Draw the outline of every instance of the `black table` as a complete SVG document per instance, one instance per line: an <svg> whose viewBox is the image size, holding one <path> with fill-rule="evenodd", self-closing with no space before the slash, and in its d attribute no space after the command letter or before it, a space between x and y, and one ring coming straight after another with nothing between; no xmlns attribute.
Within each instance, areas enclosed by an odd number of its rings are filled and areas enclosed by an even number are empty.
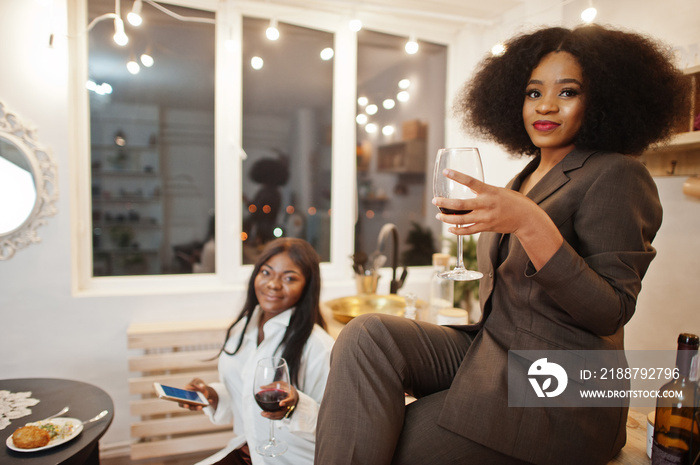
<svg viewBox="0 0 700 465"><path fill-rule="evenodd" d="M41 401L30 408L32 413L28 416L12 420L11 424L0 432L0 465L58 465L99 464L99 440L107 430L113 419L114 411L113 401L105 391L93 385L82 382L64 379L38 378L29 378L25 379L8 379L0 380L0 390L7 390L13 392L31 392L31 398ZM66 405L71 409L62 417L76 418L84 421L93 417L103 410L108 410L108 414L98 421L85 425L82 432L70 441L52 448L34 452L16 452L7 447L6 440L18 428L29 422L41 420L58 412Z"/></svg>

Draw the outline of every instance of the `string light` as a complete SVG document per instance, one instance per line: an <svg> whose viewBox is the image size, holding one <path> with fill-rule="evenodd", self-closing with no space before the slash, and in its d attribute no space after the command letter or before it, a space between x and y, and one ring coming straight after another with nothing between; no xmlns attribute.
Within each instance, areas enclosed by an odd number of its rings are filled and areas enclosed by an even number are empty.
<svg viewBox="0 0 700 465"><path fill-rule="evenodd" d="M582 19L584 23L589 24L593 22L597 14L597 9L592 6L590 6L590 7L584 10L581 14L581 19Z"/></svg>
<svg viewBox="0 0 700 465"><path fill-rule="evenodd" d="M366 106L368 103L368 98L364 96L360 96L357 101L359 106Z"/></svg>
<svg viewBox="0 0 700 465"><path fill-rule="evenodd" d="M377 113L378 109L377 105L375 104L370 104L366 106L365 110L368 115L373 115Z"/></svg>
<svg viewBox="0 0 700 465"><path fill-rule="evenodd" d="M505 45L502 43L497 43L492 47L491 52L493 56L501 56L505 53L506 49Z"/></svg>
<svg viewBox="0 0 700 465"><path fill-rule="evenodd" d="M94 92L99 95L107 95L112 93L113 89L111 85L105 82L99 85L94 81L88 80L86 84L86 88L90 91Z"/></svg>
<svg viewBox="0 0 700 465"><path fill-rule="evenodd" d="M354 18L349 21L348 26L351 31L355 32L359 32L362 28L363 26L362 21L356 18Z"/></svg>
<svg viewBox="0 0 700 465"><path fill-rule="evenodd" d="M415 54L418 52L419 48L419 44L418 44L414 35L410 35L408 42L406 43L405 48L406 53L411 54Z"/></svg>
<svg viewBox="0 0 700 465"><path fill-rule="evenodd" d="M251 60L251 67L256 70L260 70L264 66L264 62L262 58L258 56L254 56Z"/></svg>
<svg viewBox="0 0 700 465"><path fill-rule="evenodd" d="M114 23L115 33L113 37L115 43L120 46L124 46L128 43L129 39L125 32L124 27L124 21L118 17L114 19Z"/></svg>
<svg viewBox="0 0 700 465"><path fill-rule="evenodd" d="M132 10L128 13L127 18L128 22L132 25L137 27L142 24L143 20L141 16L142 4L142 0L135 0L133 4Z"/></svg>
<svg viewBox="0 0 700 465"><path fill-rule="evenodd" d="M334 50L332 48L328 47L328 48L323 49L320 54L321 59L325 61L327 61L333 58L334 54Z"/></svg>
<svg viewBox="0 0 700 465"><path fill-rule="evenodd" d="M128 71L133 75L139 74L140 70L140 66L136 60L132 57L126 66Z"/></svg>
<svg viewBox="0 0 700 465"><path fill-rule="evenodd" d="M143 65L148 68L152 67L154 65L154 61L153 57L149 54L145 52L140 56L140 60Z"/></svg>
<svg viewBox="0 0 700 465"><path fill-rule="evenodd" d="M278 27L278 23L276 19L271 19L269 27L266 30L266 36L269 40L274 41L278 40L280 36L280 33Z"/></svg>

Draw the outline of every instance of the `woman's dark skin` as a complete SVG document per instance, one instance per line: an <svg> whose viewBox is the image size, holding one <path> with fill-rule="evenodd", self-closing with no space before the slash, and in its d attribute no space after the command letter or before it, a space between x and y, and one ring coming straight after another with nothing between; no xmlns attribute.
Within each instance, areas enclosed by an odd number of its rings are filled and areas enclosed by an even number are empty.
<svg viewBox="0 0 700 465"><path fill-rule="evenodd" d="M582 122L585 108L585 97L581 67L575 57L566 52L552 52L544 57L532 72L523 105L523 122L534 143L540 148L541 160L538 167L524 182L519 192L486 184L454 170L446 170L444 174L449 178L467 186L477 193L477 197L469 200L436 198L432 201L436 206L458 210L472 210L467 215L453 215L437 214L437 219L453 226L448 229L454 234L465 235L488 231L516 235L537 270L546 264L563 243L562 235L547 213L524 194L575 148L574 140Z"/></svg>
<svg viewBox="0 0 700 465"><path fill-rule="evenodd" d="M264 340L263 326L267 321L294 306L300 298L306 285L306 280L303 273L285 251L273 256L262 265L254 281L255 292L262 314L258 326L258 345ZM272 420L281 420L287 413L289 408L296 405L299 399L299 394L293 385L286 383L287 387L288 397L280 401L280 405L287 408L276 412L261 411L261 415ZM208 400L211 407L215 410L218 405L218 397L214 389L210 388L203 380L195 377L184 389L202 392ZM202 406L179 404L183 407L195 411L202 410Z"/></svg>

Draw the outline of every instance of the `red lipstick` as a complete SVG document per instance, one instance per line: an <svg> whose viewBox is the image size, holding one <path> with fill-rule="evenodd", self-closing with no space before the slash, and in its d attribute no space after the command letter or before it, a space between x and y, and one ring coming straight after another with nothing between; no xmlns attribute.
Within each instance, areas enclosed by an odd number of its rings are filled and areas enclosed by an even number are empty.
<svg viewBox="0 0 700 465"><path fill-rule="evenodd" d="M541 131L549 131L555 129L560 126L560 124L550 121L540 120L533 123L533 126L536 130Z"/></svg>

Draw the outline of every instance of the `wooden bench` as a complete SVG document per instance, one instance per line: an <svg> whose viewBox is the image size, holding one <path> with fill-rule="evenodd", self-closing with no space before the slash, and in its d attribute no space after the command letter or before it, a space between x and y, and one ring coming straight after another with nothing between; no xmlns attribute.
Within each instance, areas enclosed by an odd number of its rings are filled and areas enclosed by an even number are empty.
<svg viewBox="0 0 700 465"><path fill-rule="evenodd" d="M196 376L208 383L219 380L216 356L224 340L226 331L232 320L143 323L132 324L128 329L128 347L131 351L128 361L129 376L129 393L139 398L130 402L130 414L140 419L130 425L132 441L130 456L133 461L220 450L233 436L231 425L214 425L202 412L191 412L178 406L175 402L158 399L154 394L153 381L181 388Z"/></svg>

